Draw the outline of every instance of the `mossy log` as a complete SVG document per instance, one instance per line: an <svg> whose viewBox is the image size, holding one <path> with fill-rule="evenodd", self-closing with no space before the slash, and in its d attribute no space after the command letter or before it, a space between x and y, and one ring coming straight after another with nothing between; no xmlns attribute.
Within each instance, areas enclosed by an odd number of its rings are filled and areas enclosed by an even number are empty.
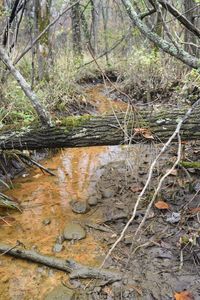
<svg viewBox="0 0 200 300"><path fill-rule="evenodd" d="M150 114L145 112L141 113L119 114L115 115L93 116L67 117L58 123L57 125L49 127L43 127L27 128L24 130L1 132L0 137L0 149L17 149L21 150L26 149L34 149L51 148L74 147L95 146L106 145L114 145L132 143L140 141L150 141L149 134L144 134L137 128L147 128L152 134L155 142L164 142L169 138L175 129L178 122L184 115L185 111L175 110L169 113L163 112ZM181 134L182 140L191 140L200 139L200 108L198 106L187 121L186 120L181 129Z"/></svg>

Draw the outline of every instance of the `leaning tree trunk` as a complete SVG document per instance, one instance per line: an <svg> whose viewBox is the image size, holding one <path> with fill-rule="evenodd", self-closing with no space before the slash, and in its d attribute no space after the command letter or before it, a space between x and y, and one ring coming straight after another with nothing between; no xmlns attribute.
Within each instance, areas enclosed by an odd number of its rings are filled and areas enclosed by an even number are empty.
<svg viewBox="0 0 200 300"><path fill-rule="evenodd" d="M137 142L142 140L145 141L149 141L160 142L165 141L171 136L175 129L179 118L184 116L186 112L180 112L180 110L176 110L169 113L160 112L150 116L146 113L129 115L125 114L120 114L116 116L92 116L70 117L64 119L60 126L45 128L39 128L27 129L24 133L23 131L15 132L5 132L0 135L0 149L33 149L50 148L75 147L124 144ZM181 129L181 136L183 140L200 139L200 107L198 107L192 114L188 120L186 120Z"/></svg>
<svg viewBox="0 0 200 300"><path fill-rule="evenodd" d="M19 71L14 67L10 59L4 49L0 46L0 59L6 66L17 81L27 97L28 97L38 116L43 126L44 125L50 125L51 123L50 118L44 108L41 104L39 99L35 93L31 90L31 88Z"/></svg>

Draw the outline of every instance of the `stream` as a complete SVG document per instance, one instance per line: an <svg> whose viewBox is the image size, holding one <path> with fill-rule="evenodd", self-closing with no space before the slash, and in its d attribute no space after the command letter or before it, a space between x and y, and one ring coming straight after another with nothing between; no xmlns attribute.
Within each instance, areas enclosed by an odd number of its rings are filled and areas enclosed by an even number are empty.
<svg viewBox="0 0 200 300"><path fill-rule="evenodd" d="M19 199L23 207L23 213L7 211L7 216L0 220L0 240L4 243L13 245L18 241L24 244L27 249L39 250L44 254L55 255L61 258L71 258L79 262L87 265L98 266L102 261L105 254L106 246L93 234L87 234L86 238L77 242L69 242L64 245L62 251L57 254L53 249L57 239L62 233L66 225L72 222L83 223L87 221L97 223L101 218L101 213L97 210L88 214L74 214L69 203L74 200L86 201L89 193L93 191L96 183L103 171L102 166L122 158L126 154L121 146L105 147L101 147L93 147L66 149L62 149L54 156L41 162L44 166L51 169L56 173L56 177L54 177L44 174L38 169L32 169L27 171L23 176L13 180L14 189L6 191L6 195ZM44 295L55 286L57 286L62 280L66 280L66 276L61 272L54 270L28 262L7 257L2 256L0 259L0 299L20 300L31 299L44 299ZM86 89L87 99L91 104L95 105L100 113L112 112L113 109L120 111L126 108L126 104L121 101L114 100L114 105L101 91L103 86L100 84L94 87L90 87Z"/></svg>
<svg viewBox="0 0 200 300"><path fill-rule="evenodd" d="M43 160L41 164L53 171L57 176L48 175L35 168L29 169L21 176L13 180L13 188L4 192L9 196L20 200L23 209L23 213L0 209L0 242L14 246L19 241L26 248L63 259L73 259L79 263L93 267L99 267L112 244L116 241L116 237L120 234L129 218L139 194L145 184L149 167L155 157L160 146L140 143L132 146L109 146L61 149L54 155ZM170 209L163 211L155 208L151 210L146 222L139 246L136 243L133 257L129 260L131 243L134 242L133 236L144 215L149 200L155 190L161 175L165 174L170 162L174 160L177 149L172 146L156 166L147 194L141 201L136 218L127 231L123 241L115 250L105 267L110 266L123 272L124 276L123 282L115 282L110 286L96 285L89 298L82 296L76 298L72 294L65 296L64 286L73 284L64 272L0 254L0 300L54 300L58 299L73 300L77 299L100 300L122 300L172 300L176 291L189 290L196 296L192 299L200 299L199 286L199 271L200 259L198 243L194 245L185 246L183 254L184 262L180 269L180 238L187 237L191 238L192 234L199 234L199 222L196 214L185 224L170 224L167 220L194 196L188 186L188 174L184 172L179 176L173 174L168 177L161 191L162 198L169 203ZM87 101L96 107L97 112L104 114L116 111L126 111L127 105L119 99L112 99L108 97L107 91L101 83L95 86L87 86L85 90ZM83 291L90 281L73 280L74 289ZM199 194L192 202L193 207L197 207L200 202ZM96 225L104 226L105 232L94 229ZM194 147L189 149L194 155L198 155L198 151ZM72 236L71 232L79 227L79 232ZM193 252L199 258L194 264ZM191 176L198 181L198 176L193 172ZM64 237L73 236L62 241L64 231Z"/></svg>

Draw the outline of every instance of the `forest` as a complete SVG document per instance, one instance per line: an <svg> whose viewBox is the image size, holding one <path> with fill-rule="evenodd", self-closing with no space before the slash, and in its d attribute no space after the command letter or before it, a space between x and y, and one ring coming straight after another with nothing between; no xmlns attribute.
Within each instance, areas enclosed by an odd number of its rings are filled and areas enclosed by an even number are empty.
<svg viewBox="0 0 200 300"><path fill-rule="evenodd" d="M0 226L0 300L123 300L200 300L200 91L200 0L0 0Z"/></svg>

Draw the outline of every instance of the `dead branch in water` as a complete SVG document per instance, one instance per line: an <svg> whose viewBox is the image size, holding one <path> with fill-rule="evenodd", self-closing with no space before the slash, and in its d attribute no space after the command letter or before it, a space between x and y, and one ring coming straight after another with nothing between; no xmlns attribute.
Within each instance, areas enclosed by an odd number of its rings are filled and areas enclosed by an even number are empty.
<svg viewBox="0 0 200 300"><path fill-rule="evenodd" d="M22 212L21 208L20 207L19 203L18 203L11 198L4 194L0 192L0 207L8 208L18 210L21 212Z"/></svg>
<svg viewBox="0 0 200 300"><path fill-rule="evenodd" d="M21 158L24 163L29 165L30 167L30 164L35 165L35 166L40 168L43 171L51 175L52 176L56 176L56 174L55 174L47 168L46 168L42 165L37 162L25 154L21 152L17 151L17 153L16 154Z"/></svg>
<svg viewBox="0 0 200 300"><path fill-rule="evenodd" d="M51 256L43 255L34 251L26 250L15 246L15 247L9 246L11 245L0 244L0 252L4 254L13 256L19 258L38 263L69 273L69 278L87 278L100 279L108 281L108 283L112 283L118 281L122 279L122 274L116 271L103 269L99 270L99 268L91 267L84 266L72 260L65 260Z"/></svg>

